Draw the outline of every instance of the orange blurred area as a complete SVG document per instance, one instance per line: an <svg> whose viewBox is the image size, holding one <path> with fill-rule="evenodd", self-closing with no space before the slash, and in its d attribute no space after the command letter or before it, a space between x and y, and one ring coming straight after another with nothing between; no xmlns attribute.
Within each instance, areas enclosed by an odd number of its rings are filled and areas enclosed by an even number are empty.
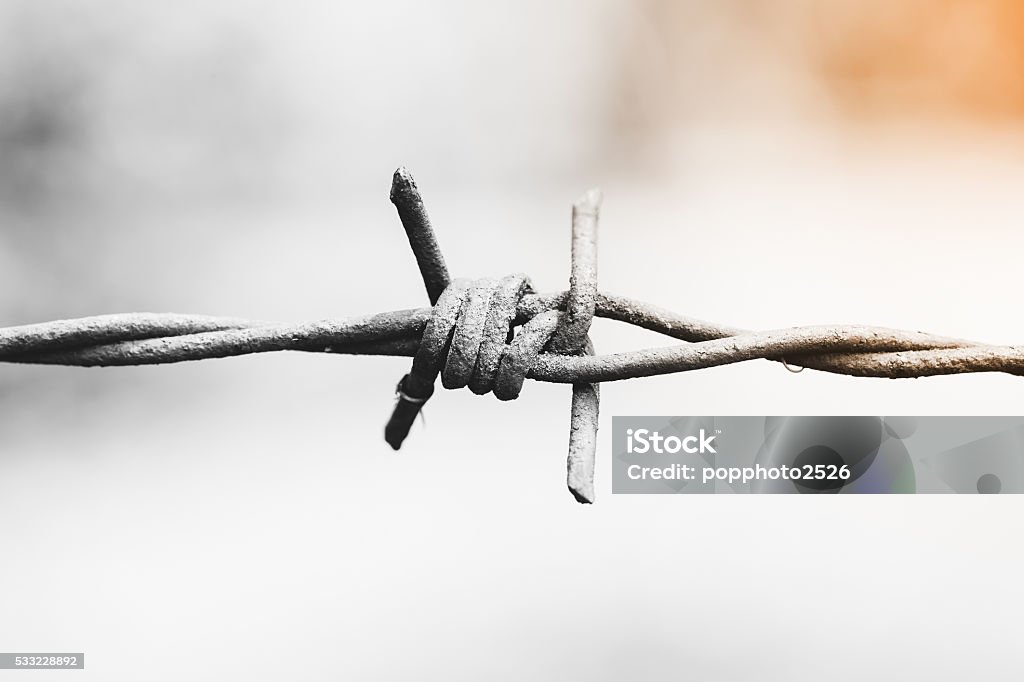
<svg viewBox="0 0 1024 682"><path fill-rule="evenodd" d="M895 3L882 0L870 0L854 3L816 3L803 28L810 40L812 63L843 112L850 115L872 117L921 114L958 115L975 118L1018 119L1024 115L1024 4L1016 0L921 0Z"/></svg>
<svg viewBox="0 0 1024 682"><path fill-rule="evenodd" d="M882 122L898 119L1017 121L1024 115L1024 4L1016 0L910 0L906 1L726 0L717 3L647 0L637 6L637 28L624 55L617 121L625 128L659 128L682 121L808 118Z"/></svg>

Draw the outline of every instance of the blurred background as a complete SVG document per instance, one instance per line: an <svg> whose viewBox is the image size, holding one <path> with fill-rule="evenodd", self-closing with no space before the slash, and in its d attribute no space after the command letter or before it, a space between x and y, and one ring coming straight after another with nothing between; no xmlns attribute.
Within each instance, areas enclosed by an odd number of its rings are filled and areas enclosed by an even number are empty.
<svg viewBox="0 0 1024 682"><path fill-rule="evenodd" d="M388 194L392 170L406 164L418 179L451 269L463 277L528 271L540 290L564 289L569 273L569 205L587 187L603 187L600 286L690 315L756 329L835 322L876 324L1004 343L1020 343L1019 263L1024 243L1024 9L1014 0L740 0L325 2L0 0L0 326L111 312L182 312L287 320L339 317L424 305L426 296ZM580 508L563 488L569 390L532 382L512 405L463 391L438 394L400 454L383 444L382 429L408 360L278 354L163 367L95 369L4 366L0 383L0 651L86 651L85 678L98 680L247 679L659 679L670 673L709 679L1020 679L1021 502L1013 497L612 497L608 475L612 414L1020 414L1024 382L1002 374L885 381L803 372L758 362L603 387L597 505ZM669 343L645 332L599 320L593 334L600 353Z"/></svg>

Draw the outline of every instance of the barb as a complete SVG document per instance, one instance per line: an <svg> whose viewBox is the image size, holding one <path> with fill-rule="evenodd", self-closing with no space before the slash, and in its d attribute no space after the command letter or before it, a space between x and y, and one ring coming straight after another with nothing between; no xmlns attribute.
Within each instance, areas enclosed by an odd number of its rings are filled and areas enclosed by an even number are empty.
<svg viewBox="0 0 1024 682"><path fill-rule="evenodd" d="M397 403L384 435L397 450L433 389L438 374L446 388L470 387L477 394L492 392L502 401L517 398L526 378L573 385L567 482L579 502L593 502L593 479L598 419L598 383L695 370L761 358L851 376L901 378L977 372L1002 372L1024 376L1024 346L996 346L917 332L862 326L815 326L755 332L686 317L642 302L597 290L596 241L599 195L592 190L574 206L572 264L569 291L537 295L525 274L510 275L499 280L451 280L413 179L404 168L395 172L392 195L417 260L432 307L385 312L362 317L325 320L295 324L193 315L142 313L107 315L0 328L0 362L87 366L115 366L162 364L285 350L360 355L413 356L412 370L399 382ZM587 333L594 315L627 323L686 342L680 345L595 356Z"/></svg>
<svg viewBox="0 0 1024 682"><path fill-rule="evenodd" d="M441 368L441 361L448 351L450 335L468 291L464 283L458 283L453 288L448 270L415 182L407 170L403 167L395 171L392 184L391 199L398 211L414 254L432 306L436 306L435 314L426 327L411 371L400 379L396 388L397 399L390 418L385 427L385 440L395 451L400 448L421 411L434 392L434 382Z"/></svg>
<svg viewBox="0 0 1024 682"><path fill-rule="evenodd" d="M565 300L565 311L559 321L549 345L550 350L555 353L595 355L594 346L588 334L595 312L597 292L597 228L601 197L600 190L592 189L574 204L572 214L572 261L569 290ZM570 419L569 453L567 459L567 486L577 501L583 503L593 503L597 436L599 424L599 384L575 382L573 386Z"/></svg>
<svg viewBox="0 0 1024 682"><path fill-rule="evenodd" d="M416 183L406 168L402 167L396 170L393 176L390 198L397 210L420 269L431 305L436 304L441 295L450 283L450 276Z"/></svg>

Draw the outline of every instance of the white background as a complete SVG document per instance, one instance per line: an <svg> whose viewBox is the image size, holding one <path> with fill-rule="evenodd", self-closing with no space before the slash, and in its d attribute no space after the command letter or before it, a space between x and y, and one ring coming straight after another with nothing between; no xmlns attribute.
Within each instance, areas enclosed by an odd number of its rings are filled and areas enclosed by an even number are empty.
<svg viewBox="0 0 1024 682"><path fill-rule="evenodd" d="M425 294L388 193L393 168L407 164L419 180L452 272L465 277L528 271L541 291L565 288L569 263L569 206L590 185L604 189L600 247L600 287L701 318L759 329L822 323L868 323L1006 343L1024 340L1020 301L1022 140L1015 121L920 113L850 121L801 57L751 40L734 15L694 10L689 22L667 29L650 18L658 3L308 3L36 3L2 0L0 325L121 311L173 311L287 320L339 317L424 305ZM579 507L564 488L569 388L529 382L517 403L439 390L399 454L383 443L383 427L408 359L276 354L162 367L102 369L9 366L0 375L0 651L85 651L85 672L34 672L33 679L145 680L662 679L676 675L710 680L1019 679L1022 503L1014 497L612 497L609 474L612 414L1020 414L1024 384L1018 376L986 375L895 381L848 378L760 362L603 386L597 504ZM592 331L599 353L670 344L671 340L600 320ZM685 46L687 68L678 68L660 41Z"/></svg>

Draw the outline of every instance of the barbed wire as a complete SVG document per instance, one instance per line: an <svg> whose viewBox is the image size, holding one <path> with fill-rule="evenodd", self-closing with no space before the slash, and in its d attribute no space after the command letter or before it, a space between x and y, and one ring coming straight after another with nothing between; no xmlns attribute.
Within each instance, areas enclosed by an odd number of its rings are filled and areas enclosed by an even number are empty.
<svg viewBox="0 0 1024 682"><path fill-rule="evenodd" d="M757 359L768 359L792 366L863 377L903 378L978 372L1024 373L1024 347L989 345L919 332L855 325L801 327L755 332L687 317L635 300L597 290L597 229L601 195L593 189L573 204L571 282L566 292L536 294L528 277L519 273L499 279L452 280L414 179L404 167L394 173L391 194L420 269L431 307L293 324L195 315L144 313L117 314L0 328L0 362L94 367L162 364L285 350L358 355L413 356L412 369L398 382L396 405L384 431L387 442L397 451L432 392L438 374L445 388L468 387L477 394L492 392L503 401L517 398L526 379L573 384L567 483L578 502L593 502L600 383L693 370ZM677 345L596 356L589 331L594 316L620 321L687 342Z"/></svg>

